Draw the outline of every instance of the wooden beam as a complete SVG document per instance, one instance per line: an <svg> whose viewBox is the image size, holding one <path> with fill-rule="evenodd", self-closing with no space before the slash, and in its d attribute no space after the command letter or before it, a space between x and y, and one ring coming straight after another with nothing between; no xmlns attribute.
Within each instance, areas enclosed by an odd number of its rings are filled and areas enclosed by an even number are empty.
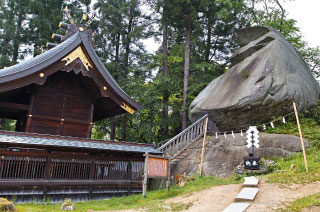
<svg viewBox="0 0 320 212"><path fill-rule="evenodd" d="M20 110L27 111L29 110L29 105L19 104L18 103L4 102L0 101L0 108L7 108Z"/></svg>

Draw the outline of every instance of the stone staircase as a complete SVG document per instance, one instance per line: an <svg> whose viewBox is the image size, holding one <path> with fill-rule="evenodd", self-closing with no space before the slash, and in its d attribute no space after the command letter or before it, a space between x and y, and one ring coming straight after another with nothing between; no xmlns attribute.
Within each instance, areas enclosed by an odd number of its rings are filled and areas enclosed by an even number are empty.
<svg viewBox="0 0 320 212"><path fill-rule="evenodd" d="M253 177L245 177L245 181L243 185L243 187L239 194L236 197L234 201L235 202L231 204L226 208L221 212L242 212L246 211L246 210L254 200L259 190L258 185L259 187L259 181L257 178Z"/></svg>

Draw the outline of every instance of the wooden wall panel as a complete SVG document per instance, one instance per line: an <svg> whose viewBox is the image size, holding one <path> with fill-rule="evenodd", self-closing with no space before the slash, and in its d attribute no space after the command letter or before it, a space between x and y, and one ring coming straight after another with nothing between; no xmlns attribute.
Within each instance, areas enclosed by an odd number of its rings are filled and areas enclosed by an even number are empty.
<svg viewBox="0 0 320 212"><path fill-rule="evenodd" d="M71 99L65 99L66 102L63 109L63 113L64 118L69 119L89 122L90 120L90 104L87 102L79 100Z"/></svg>
<svg viewBox="0 0 320 212"><path fill-rule="evenodd" d="M60 98L56 98L48 96L36 96L34 101L33 112L32 112L33 114L42 115L47 115L57 117L61 117L62 107L62 99Z"/></svg>
<svg viewBox="0 0 320 212"><path fill-rule="evenodd" d="M28 116L28 123L26 131L30 132L39 133L80 137L91 137L91 127L93 108L88 90L83 89L75 76L71 74L63 74L59 73L54 76L50 77L44 86L38 88L36 92L33 96L33 101L32 101Z"/></svg>
<svg viewBox="0 0 320 212"><path fill-rule="evenodd" d="M88 123L87 125L83 124L73 123L67 123L67 122L63 124L62 135L66 136L81 137L87 137L88 127Z"/></svg>
<svg viewBox="0 0 320 212"><path fill-rule="evenodd" d="M39 119L32 119L30 128L30 132L34 133L45 134L50 134L55 135L59 134L59 128L60 124L58 121Z"/></svg>

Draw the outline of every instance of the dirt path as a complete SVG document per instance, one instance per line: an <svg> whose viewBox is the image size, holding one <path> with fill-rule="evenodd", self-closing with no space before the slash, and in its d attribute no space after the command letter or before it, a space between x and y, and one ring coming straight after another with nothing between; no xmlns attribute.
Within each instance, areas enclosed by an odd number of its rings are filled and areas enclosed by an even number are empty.
<svg viewBox="0 0 320 212"><path fill-rule="evenodd" d="M320 181L312 183L303 185L304 184L296 184L289 186L280 186L276 184L271 184L262 182L259 187L260 189L257 196L255 200L247 210L247 212L254 212L259 211L270 212L274 209L281 208L284 204L305 196L314 194L320 192Z"/></svg>
<svg viewBox="0 0 320 212"><path fill-rule="evenodd" d="M271 212L275 209L283 207L285 203L290 202L302 197L320 192L320 181L312 183L303 185L304 184L296 184L289 186L283 186L276 184L272 184L261 182L259 187L260 189L258 194L255 200L247 210L247 212L255 212L260 211L267 212ZM185 205L190 204L191 206L187 209L182 212L220 212L224 209L230 204L234 201L234 199L241 189L241 185L224 185L222 186L217 186L201 191L193 193L189 195L181 196L170 199L165 202L165 205L170 205L170 203L185 204ZM118 211L111 211L114 212L139 212L134 210L120 210ZM304 210L307 212L312 211L318 211L319 208L315 208L315 210Z"/></svg>
<svg viewBox="0 0 320 212"><path fill-rule="evenodd" d="M168 204L173 203L183 203L185 204L192 203L192 206L188 208L189 209L184 211L193 212L209 212L207 211L213 212L215 211L220 212L230 204L234 201L235 196L238 194L241 189L241 185L226 185L222 186L216 186L209 189L198 192L196 192L188 196L186 196L176 197L165 202Z"/></svg>

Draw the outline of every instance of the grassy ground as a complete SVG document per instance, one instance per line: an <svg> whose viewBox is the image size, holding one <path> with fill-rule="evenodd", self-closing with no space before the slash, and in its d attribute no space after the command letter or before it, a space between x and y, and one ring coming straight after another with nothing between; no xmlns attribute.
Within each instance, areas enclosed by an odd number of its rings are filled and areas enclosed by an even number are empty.
<svg viewBox="0 0 320 212"><path fill-rule="evenodd" d="M300 120L302 129L303 136L311 141L312 147L306 150L307 154L307 158L309 171L308 174L305 170L304 159L302 153L295 154L285 158L273 158L279 165L274 172L266 176L267 182L288 184L295 183L307 183L316 181L320 181L320 127L316 121L312 119L308 118L303 118ZM272 133L286 134L290 134L300 136L295 122L293 121L286 124L280 125L276 128L272 129L268 129L267 132ZM290 172L290 168L293 163L295 167Z"/></svg>
<svg viewBox="0 0 320 212"><path fill-rule="evenodd" d="M285 206L285 207L278 210L276 211L287 212L299 212L304 208L309 208L315 206L320 208L320 193L312 195L310 195L296 200Z"/></svg>
<svg viewBox="0 0 320 212"><path fill-rule="evenodd" d="M235 184L242 183L242 180L239 180L235 177L228 178L224 179L219 179L211 177L195 177L194 181L189 183L185 186L180 188L175 186L168 191L164 189L163 190L148 192L146 198L143 198L141 194L139 195L133 195L125 197L119 198L113 198L109 200L97 201L91 201L85 202L75 203L75 207L77 212L88 211L89 209L96 210L105 210L126 209L130 209L145 208L149 211L162 211L162 206L165 200L174 197L183 195L187 195L193 192L202 190L213 186L231 184ZM53 212L60 211L61 204L51 204L49 203L45 204L30 203L26 204L16 204L17 212ZM178 211L186 208L191 205L175 204L171 205L173 211Z"/></svg>

